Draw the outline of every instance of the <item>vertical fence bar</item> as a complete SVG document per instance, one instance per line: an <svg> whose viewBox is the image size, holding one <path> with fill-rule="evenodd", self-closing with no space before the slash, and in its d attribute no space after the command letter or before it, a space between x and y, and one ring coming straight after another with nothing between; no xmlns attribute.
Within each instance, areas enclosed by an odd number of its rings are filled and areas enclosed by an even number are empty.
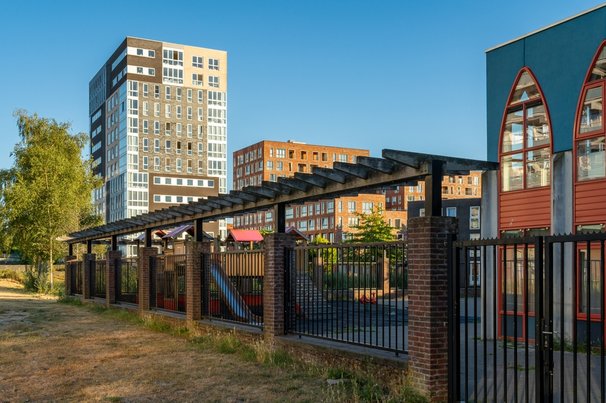
<svg viewBox="0 0 606 403"><path fill-rule="evenodd" d="M604 254L605 250L604 245L604 240L600 240L600 245L600 315L601 332L600 347L600 399L601 403L604 403L606 398L605 393L606 384L605 365L604 361L605 351L605 329L606 325L605 318L605 300L606 298L604 286L605 266L605 259Z"/></svg>
<svg viewBox="0 0 606 403"><path fill-rule="evenodd" d="M480 249L482 264L481 262L482 273L480 277L480 281L482 300L482 313L481 317L483 332L483 374L484 380L483 401L488 402L488 374L487 369L488 365L487 356L488 352L487 347L488 340L487 333L487 324L488 320L487 309L487 302L488 296L486 283L487 273L487 268L486 245L482 245Z"/></svg>
<svg viewBox="0 0 606 403"><path fill-rule="evenodd" d="M544 280L542 255L543 237L537 237L535 244L535 311L536 315L535 317L536 325L535 323L536 367L536 396L537 402L543 402L545 397L545 372L544 353L543 348L544 344L543 339L543 292Z"/></svg>
<svg viewBox="0 0 606 403"><path fill-rule="evenodd" d="M529 291L529 265L528 258L529 260L528 252L529 246L527 243L524 248L524 256L523 260L524 264L524 272L523 276L524 280L524 302L523 300L524 308L524 343L525 365L525 369L524 373L525 379L525 401L529 402L529 331L528 326L529 322L528 318L529 314L529 303L528 299Z"/></svg>
<svg viewBox="0 0 606 403"><path fill-rule="evenodd" d="M572 328L573 346L573 397L574 401L578 401L577 374L577 316L576 312L577 304L577 274L578 264L577 257L579 254L577 240L573 242L572 266L573 270L572 294L571 313Z"/></svg>
<svg viewBox="0 0 606 403"><path fill-rule="evenodd" d="M513 361L514 365L513 369L514 393L514 401L517 402L518 400L518 375L517 377L518 361L517 347L518 343L518 274L517 243L514 243L513 248L513 292L514 302L513 300L514 309L513 320L514 318L513 327Z"/></svg>
<svg viewBox="0 0 606 403"><path fill-rule="evenodd" d="M553 270L553 244L549 238L543 238L543 247L540 252L546 272L544 272L546 287L544 309L544 315L543 332L546 337L544 339L546 352L544 357L546 369L545 374L546 388L546 399L553 402L553 372L554 368L553 357L553 282L554 275Z"/></svg>
<svg viewBox="0 0 606 403"><path fill-rule="evenodd" d="M564 253L566 244L563 241L560 245L560 318L560 366L560 393L562 397L565 396L565 376L564 378L565 368L564 362L565 340L565 285L564 287L565 273L564 267L565 261L565 255Z"/></svg>
<svg viewBox="0 0 606 403"><path fill-rule="evenodd" d="M507 375L508 371L507 360L507 341L508 337L507 330L507 321L508 317L507 310L507 245L503 245L503 249L502 254L503 264L502 301L503 307L502 305L503 314L502 323L503 333L502 331L503 339L503 359L504 363L503 368L503 380L504 401L507 401L507 392L508 386Z"/></svg>

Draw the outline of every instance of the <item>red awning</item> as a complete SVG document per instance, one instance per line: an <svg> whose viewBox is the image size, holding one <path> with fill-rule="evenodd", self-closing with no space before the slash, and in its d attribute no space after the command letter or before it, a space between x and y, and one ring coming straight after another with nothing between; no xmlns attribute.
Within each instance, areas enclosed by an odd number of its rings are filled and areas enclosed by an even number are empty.
<svg viewBox="0 0 606 403"><path fill-rule="evenodd" d="M228 231L229 232L226 240L236 242L259 242L263 241L263 237L258 230L243 230L233 229Z"/></svg>

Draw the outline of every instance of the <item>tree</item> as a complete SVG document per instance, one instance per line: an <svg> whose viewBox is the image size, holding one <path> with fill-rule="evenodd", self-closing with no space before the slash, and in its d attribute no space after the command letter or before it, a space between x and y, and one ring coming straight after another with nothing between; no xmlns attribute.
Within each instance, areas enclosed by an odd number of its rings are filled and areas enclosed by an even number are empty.
<svg viewBox="0 0 606 403"><path fill-rule="evenodd" d="M90 161L82 159L82 151L87 142L87 135L83 133L71 134L69 123L59 123L52 119L42 118L35 114L30 116L24 111L16 111L15 115L19 132L20 142L16 144L13 151L14 163L12 168L0 172L0 225L11 240L13 246L34 263L38 270L38 274L50 273L51 288L54 286L53 269L54 257L65 250L65 244L56 240L57 238L86 226L98 224L101 218L94 216L91 201L91 191L100 184L100 180L92 175L92 166Z"/></svg>
<svg viewBox="0 0 606 403"><path fill-rule="evenodd" d="M351 227L357 231L353 234L352 241L355 242L365 243L376 242L386 242L395 240L393 229L385 220L383 216L383 210L377 207L372 209L370 213L355 213L359 220L358 225Z"/></svg>

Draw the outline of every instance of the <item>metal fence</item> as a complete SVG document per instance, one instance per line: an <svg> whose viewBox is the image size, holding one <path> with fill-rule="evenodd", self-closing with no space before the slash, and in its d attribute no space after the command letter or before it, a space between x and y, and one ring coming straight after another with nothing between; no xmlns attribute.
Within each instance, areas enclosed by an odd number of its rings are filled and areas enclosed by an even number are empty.
<svg viewBox="0 0 606 403"><path fill-rule="evenodd" d="M125 258L120 260L116 266L117 271L116 274L116 300L119 301L131 303L138 303L138 258Z"/></svg>
<svg viewBox="0 0 606 403"><path fill-rule="evenodd" d="M606 233L453 242L452 284L450 288L451 302L450 369L452 401L534 401L539 402L602 401L606 400L605 365L605 337L604 247ZM482 279L482 290L479 294L477 284L470 287L476 292L467 292L470 286L460 284L460 270L473 270L468 261L471 252L480 258L474 264Z"/></svg>
<svg viewBox="0 0 606 403"><path fill-rule="evenodd" d="M202 310L208 317L237 322L259 327L263 326L263 288L264 266L264 250L255 250L253 251L234 251L206 254L202 254Z"/></svg>
<svg viewBox="0 0 606 403"><path fill-rule="evenodd" d="M387 243L347 244L314 246L309 245L296 247L288 256L288 273L289 293L287 297L289 328L292 333L360 345L402 353L407 353L407 285L406 244L402 242Z"/></svg>
<svg viewBox="0 0 606 403"><path fill-rule="evenodd" d="M72 295L82 295L83 291L82 284L83 277L82 275L83 265L83 261L73 261L69 263L70 267L70 279L71 289L70 291Z"/></svg>
<svg viewBox="0 0 606 403"><path fill-rule="evenodd" d="M181 312L185 312L186 302L186 255L161 255L151 257L151 305L157 308Z"/></svg>
<svg viewBox="0 0 606 403"><path fill-rule="evenodd" d="M100 298L106 298L106 276L107 262L104 260L97 260L92 262L92 270L91 295Z"/></svg>

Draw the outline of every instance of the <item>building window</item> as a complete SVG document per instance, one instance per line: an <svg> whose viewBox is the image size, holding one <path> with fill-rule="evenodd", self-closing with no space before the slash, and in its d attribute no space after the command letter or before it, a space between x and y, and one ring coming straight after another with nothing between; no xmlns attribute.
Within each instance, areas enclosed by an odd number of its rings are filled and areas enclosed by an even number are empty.
<svg viewBox="0 0 606 403"><path fill-rule="evenodd" d="M202 74L194 73L192 75L192 83L193 85L202 86L203 84L203 76Z"/></svg>
<svg viewBox="0 0 606 403"><path fill-rule="evenodd" d="M348 212L351 213L355 212L356 210L356 202L354 201L348 201Z"/></svg>
<svg viewBox="0 0 606 403"><path fill-rule="evenodd" d="M208 79L208 84L210 87L214 87L218 88L219 86L219 77L215 76L209 76Z"/></svg>
<svg viewBox="0 0 606 403"><path fill-rule="evenodd" d="M501 163L501 186L503 191L509 191L546 186L550 185L550 174L551 138L549 122L547 111L536 81L528 69L524 68L521 72L510 97L507 109L505 113L505 122L502 130L500 159Z"/></svg>
<svg viewBox="0 0 606 403"><path fill-rule="evenodd" d="M208 62L208 69L213 70L219 70L219 60L217 59L209 59Z"/></svg>
<svg viewBox="0 0 606 403"><path fill-rule="evenodd" d="M446 214L444 214L448 217L456 217L457 215L457 208L455 207L447 207L446 210Z"/></svg>
<svg viewBox="0 0 606 403"><path fill-rule="evenodd" d="M470 209L470 217L469 228L472 230L479 230L480 228L480 206L471 206Z"/></svg>
<svg viewBox="0 0 606 403"><path fill-rule="evenodd" d="M198 68L203 68L203 57L199 56L193 56L192 59L192 66Z"/></svg>
<svg viewBox="0 0 606 403"><path fill-rule="evenodd" d="M606 73L606 46L603 45L596 58L583 90L583 101L577 114L578 118L576 133L576 150L577 180L582 181L602 178L606 177L606 170L605 133L603 121L603 104Z"/></svg>

